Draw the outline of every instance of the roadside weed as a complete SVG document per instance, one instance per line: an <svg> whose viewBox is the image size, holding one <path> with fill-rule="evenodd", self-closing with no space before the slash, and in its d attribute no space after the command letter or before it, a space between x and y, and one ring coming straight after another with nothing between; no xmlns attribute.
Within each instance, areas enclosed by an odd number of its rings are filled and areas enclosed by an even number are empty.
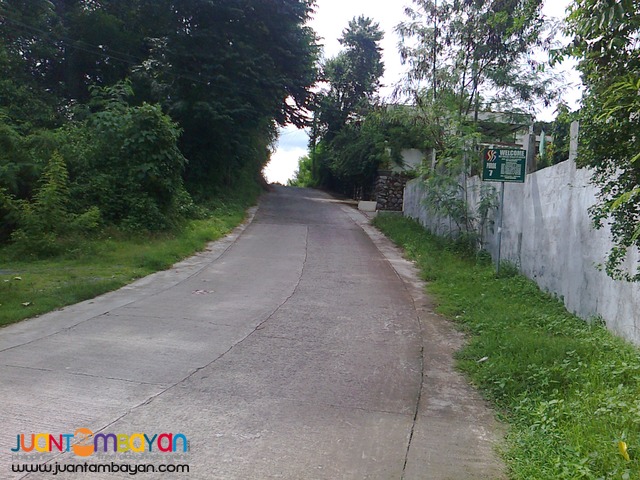
<svg viewBox="0 0 640 480"><path fill-rule="evenodd" d="M456 322L468 335L467 346L457 353L458 366L495 406L498 414L510 427L501 450L512 478L525 480L576 479L640 479L640 349L607 331L601 322L586 322L567 312L560 300L540 290L535 283L511 271L497 278L493 267L471 255L462 255L442 246L442 240L430 234L414 221L396 216L379 216L374 224L400 246L408 245L406 255L417 263L428 283L427 288L438 304L438 311Z"/></svg>

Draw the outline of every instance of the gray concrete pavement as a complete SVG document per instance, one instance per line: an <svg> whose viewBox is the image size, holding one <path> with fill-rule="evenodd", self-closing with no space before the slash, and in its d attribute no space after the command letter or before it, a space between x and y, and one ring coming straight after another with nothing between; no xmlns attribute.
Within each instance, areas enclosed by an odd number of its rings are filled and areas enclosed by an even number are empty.
<svg viewBox="0 0 640 480"><path fill-rule="evenodd" d="M118 292L0 330L0 478L23 478L9 471L17 433L72 433L81 426L101 433L183 433L189 438L190 452L182 459L191 466L189 475L141 475L145 478L231 479L500 479L503 471L492 450L499 429L481 399L452 368L451 354L463 341L442 318L435 316L411 265L354 209L312 190L280 188L264 197L253 221L246 228L171 270L148 277ZM132 478L123 474L64 474L56 478ZM50 461L64 463L85 462L69 453L46 456ZM49 478L39 473L24 478ZM146 461L139 453L134 463Z"/></svg>

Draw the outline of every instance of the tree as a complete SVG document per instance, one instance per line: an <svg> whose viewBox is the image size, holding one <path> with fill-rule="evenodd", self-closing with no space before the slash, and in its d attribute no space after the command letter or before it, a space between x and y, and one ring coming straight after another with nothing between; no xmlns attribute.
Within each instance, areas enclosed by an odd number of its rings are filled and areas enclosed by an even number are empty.
<svg viewBox="0 0 640 480"><path fill-rule="evenodd" d="M417 103L430 98L434 99L443 94L455 99L458 115L464 117L473 112L476 120L480 108L499 108L519 104L531 108L534 99L540 99L546 103L553 95L551 84L552 78L543 78L541 65L529 57L533 48L547 46L549 41L543 37L545 25L541 12L542 0L502 0L480 1L476 0L454 1L413 0L414 6L406 9L408 20L398 25L397 30L403 40L400 50L403 61L410 66L406 81L399 89L399 93L408 94Z"/></svg>
<svg viewBox="0 0 640 480"><path fill-rule="evenodd" d="M382 51L379 43L384 36L378 24L373 23L372 19L361 16L351 20L338 42L345 48L337 56L326 61L323 70L323 79L328 85L328 90L319 95L318 118L324 129L323 136L324 140L330 142L345 125L364 116L375 103L375 97L380 85L380 79L384 72L384 66L382 62Z"/></svg>
<svg viewBox="0 0 640 480"><path fill-rule="evenodd" d="M59 126L69 119L86 115L92 87L108 87L130 78L136 93L134 103L160 104L182 127L181 148L190 161L185 174L190 183L211 186L229 183L250 165L255 177L268 159L267 148L275 139L276 125L291 123L302 126L309 122L306 114L313 96L310 88L316 83L318 48L315 34L306 24L313 10L314 0L187 0L176 2L169 0L1 0L0 5L0 63L9 80L0 80L1 104L16 121L37 123L48 128ZM14 105L15 95L33 92L40 103L44 100L52 106L39 116L36 102L23 102L29 109Z"/></svg>
<svg viewBox="0 0 640 480"><path fill-rule="evenodd" d="M570 142L570 128L572 122L578 120L578 112L571 112L566 104L560 103L556 109L556 117L549 127L545 131L551 134L553 138L553 142L547 144L545 151L537 163L537 168L544 168L548 166L557 164L569 158Z"/></svg>
<svg viewBox="0 0 640 480"><path fill-rule="evenodd" d="M322 69L322 77L327 87L318 95L315 111L315 118L313 134L312 157L317 166L315 171L317 184L351 195L369 191L379 161L380 143L372 137L373 132L367 119L376 107L376 96L384 69L382 61L382 51L378 43L384 38L380 27L369 18L361 16L351 20L339 40L344 48L337 56L326 61ZM319 146L315 144L317 137L321 140ZM319 149L323 154L317 155Z"/></svg>
<svg viewBox="0 0 640 480"><path fill-rule="evenodd" d="M304 127L308 122L305 112L312 99L311 87L317 79L316 65L318 49L315 33L305 25L311 14L314 2L310 0L216 0L205 2L198 0L186 0L178 3L165 1L167 12L171 12L166 26L153 37L150 57L137 71L138 78L152 89L153 100L160 102L184 130L180 147L189 159L186 179L193 185L230 184L245 165L251 164L257 176L268 159L266 149L275 139L275 125L293 124ZM247 137L258 143L247 142Z"/></svg>
<svg viewBox="0 0 640 480"><path fill-rule="evenodd" d="M294 178L288 181L288 186L301 187L312 187L316 186L315 181L313 174L313 164L311 156L307 155L306 156L300 157L298 161L298 168L294 174Z"/></svg>
<svg viewBox="0 0 640 480"><path fill-rule="evenodd" d="M573 41L562 53L571 55L579 60L579 66L586 89L583 99L584 106L581 112L581 145L579 162L594 169L593 181L600 188L599 201L591 210L596 228L601 228L608 221L615 246L609 254L606 266L607 273L614 278L640 282L640 270L633 272L625 271L622 266L629 249L640 247L640 113L640 8L640 2L636 0L577 0L572 6L567 22L567 30L573 37Z"/></svg>
<svg viewBox="0 0 640 480"><path fill-rule="evenodd" d="M395 27L402 40L400 47L401 60L408 66L407 78L396 88L396 97L407 101L419 112L417 116L425 126L426 142L432 149L431 165L422 172L432 210L456 223L459 234L467 235L474 247L482 243L482 235L471 234L479 225L482 232L492 201L485 202L487 209L480 215L470 211L468 204L467 177L478 171L479 142L500 140L513 132L501 123L481 118L479 112L507 110L511 121L521 123L526 111L533 112L536 102L549 103L557 92L551 88L554 77L543 72L543 65L531 58L532 50L549 47L551 39L545 37L546 25L541 12L542 0L413 0L413 5L405 9L407 20Z"/></svg>

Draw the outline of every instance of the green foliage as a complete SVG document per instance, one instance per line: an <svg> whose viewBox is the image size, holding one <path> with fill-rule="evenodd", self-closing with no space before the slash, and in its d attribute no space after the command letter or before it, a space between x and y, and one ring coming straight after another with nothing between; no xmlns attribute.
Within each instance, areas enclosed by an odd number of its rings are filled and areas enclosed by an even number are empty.
<svg viewBox="0 0 640 480"><path fill-rule="evenodd" d="M32 203L44 167L54 151L58 150L67 163L71 201L67 209L74 214L83 214L96 206L107 224L131 230L174 228L184 217L202 214L185 189L207 199L233 186L242 187L247 180L256 183L268 158L278 124L305 125L317 74L316 62L319 52L315 33L306 25L314 8L312 0L231 0L223 1L115 0L94 1L2 0L0 4L0 171L0 186L8 195ZM6 240L16 227L3 207L0 240ZM86 216L86 226L92 223L96 216Z"/></svg>
<svg viewBox="0 0 640 480"><path fill-rule="evenodd" d="M323 70L323 77L329 84L329 90L320 94L318 104L318 119L323 129L322 138L327 142L331 142L336 135L349 123L361 118L369 111L374 104L374 97L380 85L380 78L383 74L382 51L379 44L383 37L383 33L380 29L379 24L374 24L372 20L361 16L350 21L342 36L339 40L345 49L335 57L326 61Z"/></svg>
<svg viewBox="0 0 640 480"><path fill-rule="evenodd" d="M483 95L486 104L484 108L499 110L506 106L511 112L516 104L530 108L537 98L547 103L555 93L551 87L553 79L544 73L540 65L530 57L531 49L548 46L548 40L544 36L545 26L541 10L542 2L538 0L500 0L481 2L472 2L413 0L414 6L406 8L408 20L398 25L397 30L402 40L400 51L402 59L409 67L408 77L399 90L414 99L424 94L424 80L428 86L428 97L435 98L445 95L454 98L459 116L466 116L473 112L477 115Z"/></svg>
<svg viewBox="0 0 640 480"><path fill-rule="evenodd" d="M37 169L26 147L27 140L24 135L18 132L16 127L10 124L9 119L1 114L0 109L0 187L4 188L11 194L21 198L28 197L31 193L34 184L38 176L36 173Z"/></svg>
<svg viewBox="0 0 640 480"><path fill-rule="evenodd" d="M65 248L65 243L74 235L89 234L104 223L129 230L165 230L176 226L186 218L197 215L197 208L184 188L182 174L186 161L178 149L179 129L158 107L146 104L133 107L126 102L132 91L127 83L103 89L95 89L92 104L96 112L87 114L85 120L68 124L55 132L46 131L33 134L26 138L15 135L10 139L24 158L22 164L29 165L39 162L41 158L49 158L41 176L40 185L33 194L29 192L20 198L20 189L15 186L5 194L4 207L0 207L8 223L5 235L11 234L14 250L22 254L51 255ZM12 186L11 177L7 175L3 178L5 189ZM17 166L15 159L7 165Z"/></svg>
<svg viewBox="0 0 640 480"><path fill-rule="evenodd" d="M10 235L13 243L12 250L15 254L25 256L33 255L38 256L46 256L58 253L62 247L60 237L68 237L73 234L86 233L96 228L100 222L100 210L95 206L82 214L77 215L70 212L70 196L68 172L65 161L58 152L54 152L45 168L40 186L36 192L33 201L17 201L5 196L4 201L5 209L15 216L18 228Z"/></svg>
<svg viewBox="0 0 640 480"><path fill-rule="evenodd" d="M288 181L288 186L301 187L313 187L317 186L314 178L313 169L313 163L312 156L307 155L299 158L298 163L298 168L295 173L293 178Z"/></svg>
<svg viewBox="0 0 640 480"><path fill-rule="evenodd" d="M545 158L547 165L554 165L566 160L569 158L570 138L570 127L572 122L578 120L578 116L577 112L570 112L566 105L560 104L556 111L556 117L552 124L552 128L550 133L553 137L553 143L548 143ZM538 165L541 167L544 165Z"/></svg>
<svg viewBox="0 0 640 480"><path fill-rule="evenodd" d="M459 183L455 175L450 174L449 172L442 174L435 172L433 175L425 180L426 192L424 203L433 215L446 219L455 224L457 229L449 228L449 233L453 235L462 231L467 231L469 223L469 214L464 197L463 187Z"/></svg>
<svg viewBox="0 0 640 480"><path fill-rule="evenodd" d="M68 172L63 158L58 152L54 152L44 171L41 186L35 195L31 210L32 218L40 229L46 232L52 232L57 233L65 229L68 225L70 219L68 210L68 206L70 198Z"/></svg>
<svg viewBox="0 0 640 480"><path fill-rule="evenodd" d="M364 199L370 194L378 169L390 169L403 165L402 149L415 148L425 151L433 142L430 119L419 110L397 106L389 107L373 107L360 121L349 123L343 126L329 143L324 138L316 147L315 155L317 168L316 175L317 183L348 195L357 194Z"/></svg>
<svg viewBox="0 0 640 480"><path fill-rule="evenodd" d="M379 122L379 114L375 113L376 105L376 95L384 69L379 42L384 38L380 27L369 18L359 17L350 21L340 40L344 48L337 56L326 61L323 67L323 78L328 84L328 88L318 94L315 107L311 146L317 168L314 174L315 183L342 193L361 198L368 198L378 165L388 156Z"/></svg>
<svg viewBox="0 0 640 480"><path fill-rule="evenodd" d="M568 32L574 39L564 52L579 59L579 65L586 87L581 114L581 135L580 162L594 169L593 181L600 189L598 204L590 210L597 228L610 224L614 245L606 264L606 272L614 278L640 282L640 271L630 272L623 267L628 251L640 247L640 206L636 199L636 194L640 185L640 138L637 133L640 129L640 101L637 93L640 86L640 47L637 41L640 30L640 6L637 0L613 1L579 0L574 3L568 18Z"/></svg>
<svg viewBox="0 0 640 480"><path fill-rule="evenodd" d="M440 135L440 126L431 115L432 112L410 106L398 105L388 105L385 109L375 112L378 116L378 123L385 137L385 141L394 162L400 163L401 157L401 150L411 148L425 151L434 147L436 141Z"/></svg>
<svg viewBox="0 0 640 480"><path fill-rule="evenodd" d="M160 230L169 228L180 220L180 202L190 201L184 191L182 176L186 161L178 148L179 128L156 106L145 104L138 107L130 107L122 98L117 88L107 100L97 98L103 109L91 115L85 123L78 125L77 129L85 129L88 136L85 150L74 165L74 172L77 176L73 190L74 196L81 204L99 207L107 222L134 230Z"/></svg>
<svg viewBox="0 0 640 480"><path fill-rule="evenodd" d="M444 232L439 231L437 224L435 234L445 234L457 246L458 250L473 254L484 247L484 237L487 229L492 227L491 214L498 209L498 200L496 188L484 184L480 186L478 207L474 211L470 206L468 201L464 173L460 171L442 169L434 172L424 179L426 193L423 202L426 207L434 217L439 218L442 226L446 227Z"/></svg>
<svg viewBox="0 0 640 480"><path fill-rule="evenodd" d="M413 6L406 9L407 20L396 27L402 39L400 51L403 62L408 65L407 77L397 89L397 96L409 99L425 127L428 147L435 149L436 160L429 170L421 172L428 176L429 189L434 189L428 202L431 209L450 219L458 232L472 232L473 215L467 212L466 177L479 173L479 142L515 142L513 125L528 125L531 118L523 113L541 102L548 103L557 93L551 86L554 79L542 72L539 64L531 59L531 50L548 46L549 39L544 37L546 27L541 11L542 2L535 0L520 0L477 2L414 0ZM480 112L504 109L508 109L507 122L481 118ZM478 216L479 230L484 231L487 207L485 213Z"/></svg>
<svg viewBox="0 0 640 480"><path fill-rule="evenodd" d="M349 124L344 126L331 142L331 158L329 166L332 174L341 185L345 193L358 192L360 198L369 198L379 166L391 166L391 160L390 153L384 132L380 127L378 115L370 114L359 124Z"/></svg>
<svg viewBox="0 0 640 480"><path fill-rule="evenodd" d="M415 222L398 216L380 216L374 223L404 249L410 258L416 261L424 278L429 279L428 290L436 298L439 312L452 318L468 334L469 342L457 355L458 365L494 404L510 428L501 449L512 479L616 479L635 478L640 467L640 437L638 426L640 411L640 350L617 337L595 322L587 323L567 312L560 301L541 291L533 282L506 269L507 276L496 278L492 267L467 257L462 258L443 247L442 242L427 232ZM625 461L618 448L618 441L625 441L629 448L630 461Z"/></svg>
<svg viewBox="0 0 640 480"><path fill-rule="evenodd" d="M497 278L511 278L516 277L520 275L520 269L517 264L510 261L502 260L500 263L500 267L497 273Z"/></svg>
<svg viewBox="0 0 640 480"><path fill-rule="evenodd" d="M215 185L232 185L244 165L251 164L254 168L251 177L257 176L267 160L262 153L274 139L274 125L290 123L303 127L307 121L303 108L309 108L312 97L310 89L317 77L316 62L319 52L314 32L305 25L311 14L312 2L293 0L236 0L209 2L186 0L178 3L163 1L165 12L171 12L154 37L157 41L147 60L136 69L136 78L150 87L147 99L160 102L184 131L180 144L181 150L189 162L185 177L190 188ZM262 140L260 145L246 143L247 137Z"/></svg>
<svg viewBox="0 0 640 480"><path fill-rule="evenodd" d="M17 202L14 196L7 192L4 188L0 187L0 220L1 218L0 227L0 240L5 241L9 239L12 233L17 227L20 218L21 208L19 202Z"/></svg>
<svg viewBox="0 0 640 480"><path fill-rule="evenodd" d="M494 222L491 215L494 212L499 208L499 200L497 190L492 186L483 183L480 188L480 200L478 204L475 218L475 230L479 237L479 247L483 249L485 242L485 234L488 229L493 231Z"/></svg>

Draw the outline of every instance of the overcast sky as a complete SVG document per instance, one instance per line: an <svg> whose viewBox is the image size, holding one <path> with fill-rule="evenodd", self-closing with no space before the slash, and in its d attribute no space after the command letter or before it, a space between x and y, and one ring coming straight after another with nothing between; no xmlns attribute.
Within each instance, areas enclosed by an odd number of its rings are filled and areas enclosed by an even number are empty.
<svg viewBox="0 0 640 480"><path fill-rule="evenodd" d="M317 9L310 26L320 35L325 59L335 56L341 49L338 39L352 18L362 15L369 17L379 24L386 36L381 44L383 51L383 59L385 66L385 74L383 78L382 96L389 95L393 85L401 79L404 69L400 62L397 46L399 40L394 31L395 26L404 20L404 6L409 4L410 0L373 1L369 0L317 0ZM265 175L268 181L286 184L287 180L292 177L297 167L298 158L307 154L308 135L304 130L298 130L294 127L288 127L281 130L278 146L269 165L265 169ZM545 0L543 8L544 15L563 19L565 11L571 0ZM565 99L572 107L576 107L579 96L578 78L574 71L568 75L570 86ZM544 120L553 120L553 108L539 112L538 118Z"/></svg>

